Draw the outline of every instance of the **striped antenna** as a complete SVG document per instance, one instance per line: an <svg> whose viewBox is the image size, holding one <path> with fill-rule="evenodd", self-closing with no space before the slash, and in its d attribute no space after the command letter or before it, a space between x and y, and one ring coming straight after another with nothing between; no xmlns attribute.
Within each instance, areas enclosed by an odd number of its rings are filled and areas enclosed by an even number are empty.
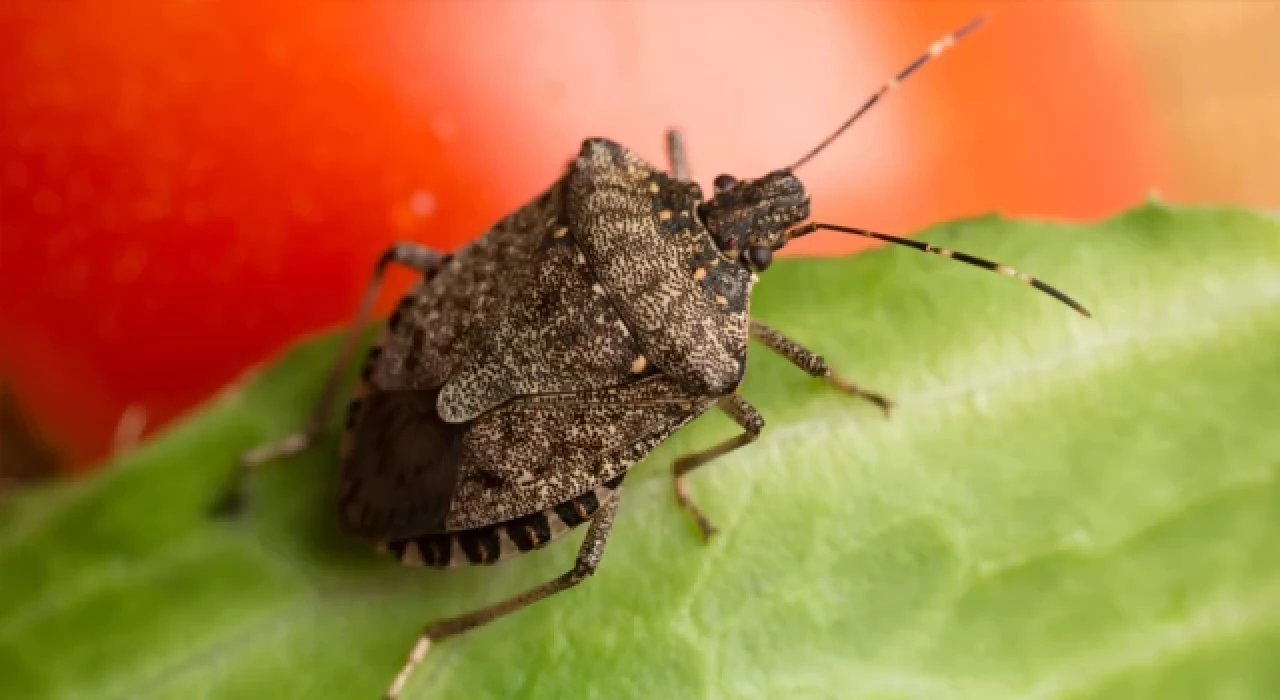
<svg viewBox="0 0 1280 700"><path fill-rule="evenodd" d="M1086 317L1092 318L1092 314L1081 305L1065 294L1051 286L1029 275L1020 272L1011 267L961 252L937 247L921 241L851 227L819 223L808 223L788 232L788 241L819 230L825 230L862 236L909 247L925 252L956 260L1017 279L1053 297Z"/></svg>
<svg viewBox="0 0 1280 700"><path fill-rule="evenodd" d="M926 52L918 57L909 65L898 73L894 78L887 82L838 128L818 145L785 170L791 172L805 164L839 137L854 123L877 103L881 98L894 89L909 76L925 64L945 51L965 36L980 26L985 20L985 16L980 15L959 29L933 43Z"/></svg>

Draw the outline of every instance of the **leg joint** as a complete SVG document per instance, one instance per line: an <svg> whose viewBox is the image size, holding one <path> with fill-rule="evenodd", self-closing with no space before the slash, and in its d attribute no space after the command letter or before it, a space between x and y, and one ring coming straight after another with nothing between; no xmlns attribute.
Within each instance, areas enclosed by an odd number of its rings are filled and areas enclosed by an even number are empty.
<svg viewBox="0 0 1280 700"><path fill-rule="evenodd" d="M576 583L588 578L594 574L597 567L596 563L591 562L578 559L570 573L570 581Z"/></svg>
<svg viewBox="0 0 1280 700"><path fill-rule="evenodd" d="M823 355L813 354L807 363L806 369L812 376L820 378L826 377L831 372L828 364Z"/></svg>
<svg viewBox="0 0 1280 700"><path fill-rule="evenodd" d="M423 273L441 263L443 259L440 253L419 244L407 242L397 242L388 247L379 258L376 265L376 273L382 274L390 264L395 263L401 264Z"/></svg>
<svg viewBox="0 0 1280 700"><path fill-rule="evenodd" d="M395 243L386 249L378 259L375 267L376 273L381 274L393 263L397 262L403 257L405 244L401 243Z"/></svg>

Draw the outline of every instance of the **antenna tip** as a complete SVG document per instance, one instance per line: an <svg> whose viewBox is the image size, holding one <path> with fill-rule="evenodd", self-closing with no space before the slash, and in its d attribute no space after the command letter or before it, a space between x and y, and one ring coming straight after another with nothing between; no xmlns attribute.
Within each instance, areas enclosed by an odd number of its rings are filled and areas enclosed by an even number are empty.
<svg viewBox="0 0 1280 700"><path fill-rule="evenodd" d="M1093 314L1087 309L1073 299L1063 294L1054 294L1054 296L1058 298L1083 317L1091 319L1093 318Z"/></svg>
<svg viewBox="0 0 1280 700"><path fill-rule="evenodd" d="M966 24L954 33L953 38L959 39L970 33L978 28L986 22L989 16L987 13L980 13L973 18Z"/></svg>

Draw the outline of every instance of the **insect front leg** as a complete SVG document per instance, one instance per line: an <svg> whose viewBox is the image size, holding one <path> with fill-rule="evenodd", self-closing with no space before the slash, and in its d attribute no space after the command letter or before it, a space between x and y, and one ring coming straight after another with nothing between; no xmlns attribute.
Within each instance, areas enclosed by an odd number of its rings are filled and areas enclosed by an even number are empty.
<svg viewBox="0 0 1280 700"><path fill-rule="evenodd" d="M606 542L611 529L621 493L620 486L598 509L593 516L573 568L555 579L495 604L469 613L436 621L428 625L413 647L404 665L391 684L384 696L386 700L396 700L412 673L424 658L432 642L468 631L523 608L574 586L592 575L601 561Z"/></svg>
<svg viewBox="0 0 1280 700"><path fill-rule="evenodd" d="M677 501L693 518L705 538L709 538L718 531L689 497L684 477L687 473L721 456L755 441L764 427L765 421L758 411L738 395L732 394L719 400L718 407L731 417L744 431L741 435L727 440L707 450L686 455L676 460L673 465L674 487Z"/></svg>
<svg viewBox="0 0 1280 700"><path fill-rule="evenodd" d="M863 389L831 370L822 356L809 350L770 326L753 319L750 322L750 335L775 352L783 356L793 364L814 377L824 379L837 388L847 393L869 401L879 407L888 416L892 406L891 400L881 394Z"/></svg>
<svg viewBox="0 0 1280 700"><path fill-rule="evenodd" d="M249 471L270 461L299 453L307 448L326 427L340 385L349 365L360 335L364 331L386 269L393 263L408 267L424 275L429 275L441 266L447 256L419 244L403 242L392 245L380 256L357 313L345 338L338 357L328 375L306 426L303 430L248 450L241 455L229 485L215 506L215 512L225 515L237 513L243 505L244 478Z"/></svg>
<svg viewBox="0 0 1280 700"><path fill-rule="evenodd" d="M683 136L679 130L672 129L667 132L667 151L671 173L676 179L685 180L689 179L689 170Z"/></svg>

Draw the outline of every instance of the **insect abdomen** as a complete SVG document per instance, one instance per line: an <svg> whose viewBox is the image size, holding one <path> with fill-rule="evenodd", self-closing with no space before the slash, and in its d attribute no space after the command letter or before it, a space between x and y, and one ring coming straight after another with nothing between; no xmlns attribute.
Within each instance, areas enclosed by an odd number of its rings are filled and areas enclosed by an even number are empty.
<svg viewBox="0 0 1280 700"><path fill-rule="evenodd" d="M623 482L624 474L590 491L537 513L490 525L461 531L431 534L413 538L388 541L384 547L404 565L449 568L479 564L493 564L542 547L589 520L603 501Z"/></svg>

